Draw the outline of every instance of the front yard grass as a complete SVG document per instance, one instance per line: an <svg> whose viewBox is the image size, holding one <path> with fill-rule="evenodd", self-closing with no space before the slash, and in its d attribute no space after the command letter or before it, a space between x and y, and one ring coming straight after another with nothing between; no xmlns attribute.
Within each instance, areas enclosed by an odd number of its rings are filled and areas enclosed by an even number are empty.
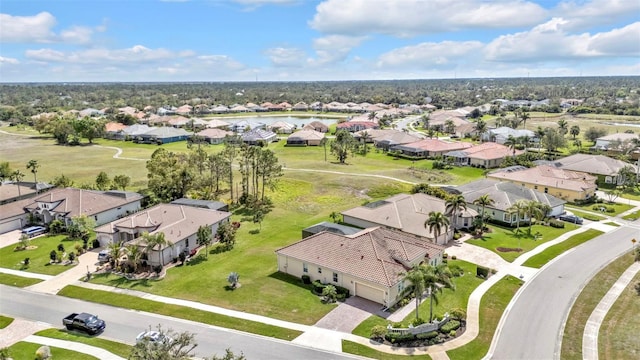
<svg viewBox="0 0 640 360"><path fill-rule="evenodd" d="M33 278L29 278L15 275L11 274L0 273L0 284L18 287L22 288L30 286L38 283L43 280Z"/></svg>
<svg viewBox="0 0 640 360"><path fill-rule="evenodd" d="M3 329L10 325L14 320L14 318L9 317L0 315L0 329Z"/></svg>
<svg viewBox="0 0 640 360"><path fill-rule="evenodd" d="M606 222L603 224L611 226L617 227L621 226L617 223L613 222Z"/></svg>
<svg viewBox="0 0 640 360"><path fill-rule="evenodd" d="M629 204L602 202L604 203L578 205L573 203L566 207L573 212L572 208L580 209L585 211L598 212L592 208L595 206L600 206L609 208L613 208L615 210L612 212L604 212L603 214L610 216L616 216L620 214L633 208L635 206Z"/></svg>
<svg viewBox="0 0 640 360"><path fill-rule="evenodd" d="M22 359L34 359L36 351L43 345L22 341L17 343L16 343L8 348L10 357L17 360ZM99 360L98 358L84 353L74 351L50 346L51 356L52 359L62 359L85 360Z"/></svg>
<svg viewBox="0 0 640 360"><path fill-rule="evenodd" d="M571 211L574 214L583 218L587 220L594 221L600 221L606 219L606 217L587 212L572 209L567 207L567 209Z"/></svg>
<svg viewBox="0 0 640 360"><path fill-rule="evenodd" d="M63 288L57 295L73 298L134 310L144 311L179 318L222 327L276 338L290 341L302 333L297 331L252 321L236 318L187 307L153 301L134 296L98 290L91 290L84 288L71 285Z"/></svg>
<svg viewBox="0 0 640 360"><path fill-rule="evenodd" d="M529 234L528 227L522 225L518 233L515 228L510 228L493 225L489 225L491 232L483 234L482 238L466 240L468 243L482 247L494 252L510 263L523 253L529 251L543 243L552 240L569 231L573 230L574 226L570 224L565 224L565 228L554 228L549 226L539 225L533 225L531 228L531 234ZM536 240L535 236L536 233L542 234ZM503 251L497 249L502 247ZM521 251L516 251L516 249L521 249Z"/></svg>
<svg viewBox="0 0 640 360"><path fill-rule="evenodd" d="M446 352L451 360L469 360L480 359L484 357L488 351L496 329L502 315L507 306L515 294L524 282L509 275L501 279L487 291L481 299L480 308L480 317L479 321L480 327L478 336L474 340L463 346Z"/></svg>
<svg viewBox="0 0 640 360"><path fill-rule="evenodd" d="M418 357L417 355L401 355L391 354L383 352L378 351L367 346L346 340L342 340L342 351L346 353L357 355L371 359L386 360L399 360ZM420 359L429 360L432 358L428 355L419 355Z"/></svg>
<svg viewBox="0 0 640 360"><path fill-rule="evenodd" d="M638 220L636 219L640 218L640 210L633 212L622 217L622 218L626 220L633 221Z"/></svg>
<svg viewBox="0 0 640 360"><path fill-rule="evenodd" d="M587 231L574 235L562 242L552 246L546 249L542 252L529 258L523 265L529 267L540 268L557 256L572 248L573 248L602 234L604 232L594 229L588 229Z"/></svg>
<svg viewBox="0 0 640 360"><path fill-rule="evenodd" d="M640 341L638 341L638 335L640 332L640 301L638 301L638 294L634 288L640 281L640 273L638 273L623 291L607 314L601 326L598 341L599 359L636 359L640 358Z"/></svg>
<svg viewBox="0 0 640 360"><path fill-rule="evenodd" d="M77 259L74 264L65 265L59 264L50 264L50 251L57 250L58 244L63 244L66 252L75 252L75 247L76 241L68 239L67 235L46 235L31 239L30 245L36 248L17 251L15 249L17 243L0 249L0 267L16 270L24 270L24 271L50 275L57 275L69 269L77 264ZM24 266L23 262L26 257L30 259L28 266Z"/></svg>
<svg viewBox="0 0 640 360"><path fill-rule="evenodd" d="M624 272L634 261L633 255L629 252L609 264L596 274L582 290L576 299L571 309L565 325L560 357L567 360L582 360L582 343L583 335L586 323L589 317L597 305L612 286ZM625 310L622 311L629 315Z"/></svg>
<svg viewBox="0 0 640 360"><path fill-rule="evenodd" d="M476 265L462 260L449 260L448 265L459 265L465 271L463 276L454 278L456 290L445 289L438 295L439 301L437 305L434 301L434 318L437 317L441 318L445 313L454 308L459 308L466 309L470 295L484 280L475 276L476 270ZM370 337L373 326L378 325L386 326L389 321L376 315L372 315L356 327L351 333L365 337ZM424 321L429 321L429 314L430 308L428 298L419 305L419 315ZM407 306L413 306L413 310L402 322L407 326L415 317L415 298Z"/></svg>
<svg viewBox="0 0 640 360"><path fill-rule="evenodd" d="M83 333L69 331L61 329L55 329L46 329L35 333L35 335L69 341L81 343L103 349L121 357L128 358L131 352L132 346L126 344L97 337L87 335Z"/></svg>

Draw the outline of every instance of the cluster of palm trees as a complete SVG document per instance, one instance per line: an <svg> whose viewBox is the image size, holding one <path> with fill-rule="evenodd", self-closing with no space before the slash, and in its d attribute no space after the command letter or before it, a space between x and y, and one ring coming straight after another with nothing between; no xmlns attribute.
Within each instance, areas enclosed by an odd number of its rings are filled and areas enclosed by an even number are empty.
<svg viewBox="0 0 640 360"><path fill-rule="evenodd" d="M543 220L548 216L552 209L550 205L531 200L519 200L507 209L507 214L517 214L516 229L516 233L518 233L520 229L520 219L528 219L528 234L531 235L531 230L534 220Z"/></svg>
<svg viewBox="0 0 640 360"><path fill-rule="evenodd" d="M438 237L442 234L443 228L447 233L450 226L451 226L455 229L457 225L458 214L467 209L467 204L463 195L458 194L449 197L445 202L445 213L434 211L430 212L423 226L428 229L434 236L434 240L437 242Z"/></svg>
<svg viewBox="0 0 640 360"><path fill-rule="evenodd" d="M127 260L131 265L135 274L144 255L148 256L149 252L157 249L160 250L163 246L172 245L166 240L164 232L152 234L145 232L141 236L146 245L142 248L138 244L134 243L111 242L108 247L110 257L111 257L112 266L115 270L121 266L120 259L123 255L127 255ZM164 265L163 255L160 255L160 262L163 267Z"/></svg>
<svg viewBox="0 0 640 360"><path fill-rule="evenodd" d="M446 264L432 265L425 264L415 265L415 266L404 274L403 281L409 281L412 285L412 291L415 297L416 305L416 319L419 319L419 304L426 289L430 302L429 322L433 321L433 303L439 304L438 294L441 294L443 288L449 288L455 290L455 285L452 280L452 273Z"/></svg>

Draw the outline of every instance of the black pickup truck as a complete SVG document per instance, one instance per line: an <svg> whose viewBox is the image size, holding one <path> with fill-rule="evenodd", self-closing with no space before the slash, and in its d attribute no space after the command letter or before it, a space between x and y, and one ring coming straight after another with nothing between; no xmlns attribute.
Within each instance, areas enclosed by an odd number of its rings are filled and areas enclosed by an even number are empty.
<svg viewBox="0 0 640 360"><path fill-rule="evenodd" d="M73 313L62 319L62 321L64 326L69 330L73 330L75 329L83 331L89 334L94 335L104 330L106 325L105 326L105 322L94 315L86 313Z"/></svg>

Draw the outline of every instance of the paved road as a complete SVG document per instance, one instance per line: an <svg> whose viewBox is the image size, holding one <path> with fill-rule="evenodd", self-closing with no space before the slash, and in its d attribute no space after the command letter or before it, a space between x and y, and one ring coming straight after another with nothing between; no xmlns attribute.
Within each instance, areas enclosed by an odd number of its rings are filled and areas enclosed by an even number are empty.
<svg viewBox="0 0 640 360"><path fill-rule="evenodd" d="M564 323L573 302L582 288L598 270L623 253L631 250L631 239L638 236L640 230L634 226L626 225L613 231L598 237L576 248L545 267L521 289L517 299L507 313L487 357L491 359L559 359L562 335Z"/></svg>
<svg viewBox="0 0 640 360"><path fill-rule="evenodd" d="M243 352L250 359L308 359L312 360L337 359L352 359L360 357L323 351L293 344L289 342L215 327L184 320L97 304L0 285L0 313L11 316L52 324L53 327L62 327L61 322L62 318L72 312L84 311L96 314L107 322L107 328L100 336L131 344L138 333L150 326L154 327L158 324L162 324L163 328L170 328L178 332L189 331L197 334L195 339L199 345L196 349L196 355L202 357L215 354L222 355L226 348L230 348L235 352Z"/></svg>

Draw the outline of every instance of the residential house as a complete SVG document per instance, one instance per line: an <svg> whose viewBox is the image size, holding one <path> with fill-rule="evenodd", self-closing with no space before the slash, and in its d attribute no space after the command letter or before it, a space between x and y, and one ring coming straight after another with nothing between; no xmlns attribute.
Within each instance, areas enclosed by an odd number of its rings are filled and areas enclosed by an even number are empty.
<svg viewBox="0 0 640 360"><path fill-rule="evenodd" d="M234 134L233 132L227 131L221 129L213 128L209 128L198 132L196 135L205 139L208 143L213 144L219 144L224 143L225 138L228 136L233 136Z"/></svg>
<svg viewBox="0 0 640 360"><path fill-rule="evenodd" d="M377 201L342 212L344 223L362 228L381 226L395 229L424 238L436 244L445 244L453 238L453 228L471 228L473 219L477 214L474 210L470 209L460 212L456 221L450 220L450 226L442 230L437 239L434 234L425 224L431 212L437 212L446 213L446 204L444 200L421 193L414 194L399 194L386 199Z"/></svg>
<svg viewBox="0 0 640 360"><path fill-rule="evenodd" d="M279 271L299 278L306 274L313 281L318 280L323 283L340 286L349 290L350 294L390 307L404 297L405 291L411 284L404 280L404 274L414 266L423 263L434 265L441 263L444 247L427 242L417 236L390 229L376 227L363 230L354 234L344 235L326 231L307 237L298 242L276 250Z"/></svg>
<svg viewBox="0 0 640 360"><path fill-rule="evenodd" d="M506 146L497 143L487 142L462 150L451 151L443 155L450 160L456 165L464 166L467 165L475 167L488 168L492 168L499 167L503 160L509 156L514 156L524 153L520 150L513 150Z"/></svg>
<svg viewBox="0 0 640 360"><path fill-rule="evenodd" d="M254 129L252 130L241 134L242 140L245 143L249 145L257 145L261 144L265 145L278 140L277 135L273 132L267 130L259 129Z"/></svg>
<svg viewBox="0 0 640 360"><path fill-rule="evenodd" d="M638 143L640 139L637 134L629 133L615 133L596 139L596 142L592 149L597 150L610 151L615 153L626 150L625 148L629 150L636 148Z"/></svg>
<svg viewBox="0 0 640 360"><path fill-rule="evenodd" d="M516 139L525 137L533 141L537 137L533 131L524 129L515 129L508 127L500 127L495 129L490 129L486 132L482 134L483 141L490 141L495 142L499 144L504 144L511 137Z"/></svg>
<svg viewBox="0 0 640 360"><path fill-rule="evenodd" d="M572 202L588 200L594 196L597 189L596 181L597 177L589 174L562 169L546 165L541 165L531 168L527 168L520 166L516 166L497 170L488 174L487 177L501 181L506 181L532 189L546 193L566 201Z"/></svg>
<svg viewBox="0 0 640 360"><path fill-rule="evenodd" d="M414 142L406 144L393 146L389 149L392 151L398 151L405 155L418 158L432 158L441 156L452 151L468 149L474 146L470 143L466 142L456 142L446 141L435 138L428 139L424 139Z"/></svg>
<svg viewBox="0 0 640 360"><path fill-rule="evenodd" d="M174 204L160 204L115 221L110 222L95 229L97 239L102 247L114 242L121 243L131 242L143 248L147 245L141 235L146 232L152 235L159 233L164 233L167 244L158 249L154 249L149 255L147 260L150 265L163 265L169 263L182 252L197 247L197 232L200 226L206 226L211 228L213 235L217 232L219 225L230 220L231 213L223 211L214 210L198 207Z"/></svg>
<svg viewBox="0 0 640 360"><path fill-rule="evenodd" d="M565 212L564 207L565 201L549 194L539 191L517 184L509 182L503 182L493 179L482 179L455 187L456 191L461 193L464 197L467 203L468 208L476 210L479 214L482 211L481 206L475 205L473 202L480 197L487 194L494 202L492 205L485 207L485 216L489 216L494 221L514 225L518 222L529 222L528 215L512 213L509 209L519 200L533 201L545 204L551 207L551 211L546 215L551 216L556 216Z"/></svg>
<svg viewBox="0 0 640 360"><path fill-rule="evenodd" d="M116 139L123 140L132 140L136 139L141 140L140 136L152 130L153 128L147 125L137 124L129 126L118 132L115 136Z"/></svg>
<svg viewBox="0 0 640 360"><path fill-rule="evenodd" d="M307 111L309 110L309 106L304 102L298 102L291 108L293 112L294 111Z"/></svg>
<svg viewBox="0 0 640 360"><path fill-rule="evenodd" d="M314 130L322 133L326 133L329 131L329 127L325 124L320 121L315 120L309 123L303 127L303 130Z"/></svg>
<svg viewBox="0 0 640 360"><path fill-rule="evenodd" d="M302 130L294 133L290 135L287 139L287 146L317 146L321 145L324 138L325 138L325 134L314 130Z"/></svg>
<svg viewBox="0 0 640 360"><path fill-rule="evenodd" d="M213 119L209 121L208 122L206 126L208 128L223 128L225 129L229 127L231 125L228 122L217 119Z"/></svg>
<svg viewBox="0 0 640 360"><path fill-rule="evenodd" d="M391 129L370 129L368 130L364 130L354 133L354 137L358 140L365 138L365 132L366 134L367 142L372 142L376 148L379 148L387 151L394 146L417 142L422 139L421 138L403 131Z"/></svg>
<svg viewBox="0 0 640 360"><path fill-rule="evenodd" d="M346 130L350 132L354 132L371 129L378 129L380 125L376 122L370 121L349 121L345 122L339 123L336 126L336 130Z"/></svg>
<svg viewBox="0 0 640 360"><path fill-rule="evenodd" d="M580 154L575 154L570 156L550 162L535 162L538 164L545 164L557 167L562 169L575 171L594 175L598 177L598 183L603 184L623 184L624 178L618 174L622 168L629 166L637 173L637 166L602 155Z"/></svg>
<svg viewBox="0 0 640 360"><path fill-rule="evenodd" d="M55 186L47 183L41 182L36 183L23 181L18 182L12 181L6 181L4 182L0 182L0 205L20 200L35 197L38 193L42 193L55 187Z"/></svg>
<svg viewBox="0 0 640 360"><path fill-rule="evenodd" d="M237 122L230 125L230 130L237 133L243 133L243 132L252 130L257 129L266 129L266 125L263 123L245 120L241 120Z"/></svg>
<svg viewBox="0 0 640 360"><path fill-rule="evenodd" d="M127 125L117 122L109 122L105 124L105 133L104 137L108 139L116 139L123 140L123 136L121 136L123 130L127 128Z"/></svg>
<svg viewBox="0 0 640 360"><path fill-rule="evenodd" d="M277 121L267 127L272 131L281 134L290 134L295 130L296 126L287 122L283 121Z"/></svg>
<svg viewBox="0 0 640 360"><path fill-rule="evenodd" d="M209 109L210 114L211 113L218 114L227 113L230 111L228 107L224 105L219 105Z"/></svg>
<svg viewBox="0 0 640 360"><path fill-rule="evenodd" d="M192 133L183 129L179 128L167 127L155 127L147 132L138 136L138 142L142 143L153 144L163 144L186 140L192 135Z"/></svg>
<svg viewBox="0 0 640 360"><path fill-rule="evenodd" d="M183 205L203 208L212 210L216 210L228 212L229 208L228 204L220 201L207 200L193 199L185 198L182 198L171 201L171 204Z"/></svg>

